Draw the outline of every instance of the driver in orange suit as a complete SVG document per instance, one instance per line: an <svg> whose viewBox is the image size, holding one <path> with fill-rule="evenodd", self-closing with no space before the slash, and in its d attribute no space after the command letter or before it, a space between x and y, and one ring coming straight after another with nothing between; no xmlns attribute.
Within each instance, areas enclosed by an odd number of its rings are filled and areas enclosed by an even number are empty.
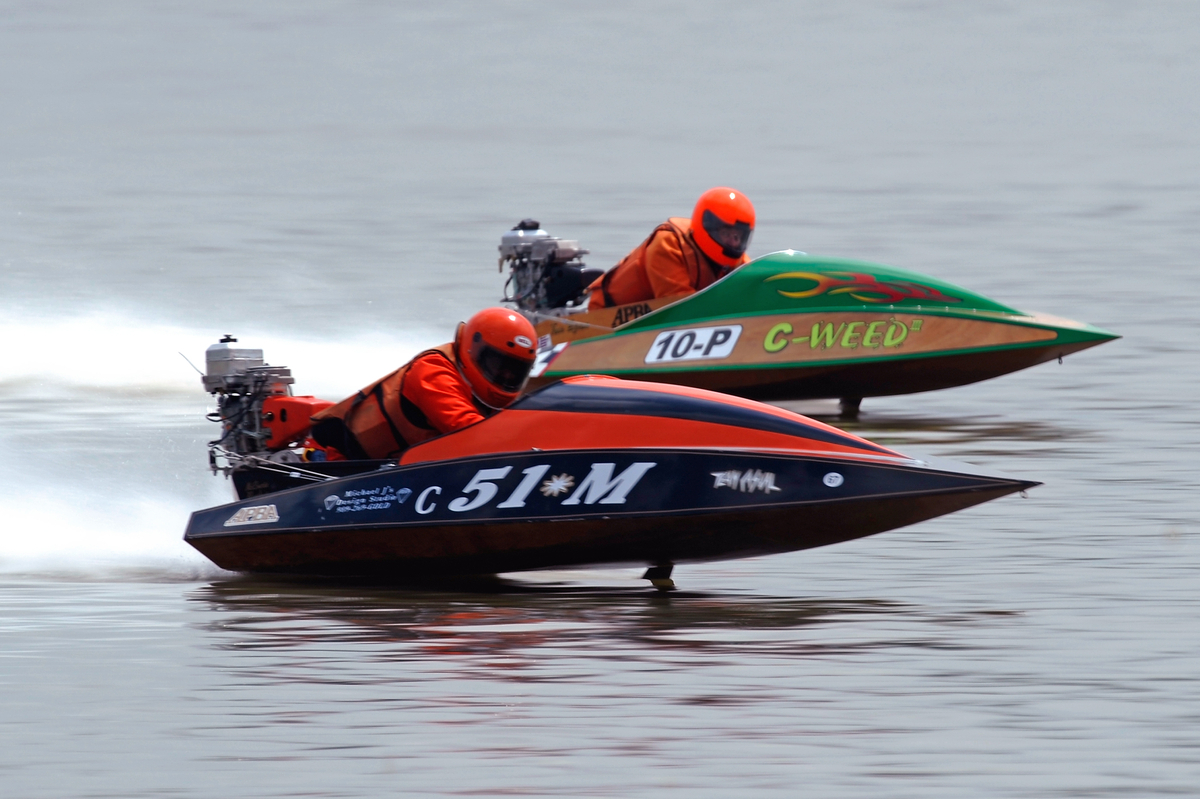
<svg viewBox="0 0 1200 799"><path fill-rule="evenodd" d="M352 459L379 459L395 457L411 446L483 420L486 416L512 403L521 393L536 358L536 334L531 324L522 315L504 308L488 308L460 324L454 341L422 352L406 364L339 403L312 416L312 434L317 443Z"/></svg>
<svg viewBox="0 0 1200 799"><path fill-rule="evenodd" d="M699 199L690 218L671 218L656 228L649 237L618 264L590 285L589 311L667 296L692 293L706 287L749 260L745 254L755 223L755 212L752 204L743 194L727 187L717 187L706 191Z"/></svg>

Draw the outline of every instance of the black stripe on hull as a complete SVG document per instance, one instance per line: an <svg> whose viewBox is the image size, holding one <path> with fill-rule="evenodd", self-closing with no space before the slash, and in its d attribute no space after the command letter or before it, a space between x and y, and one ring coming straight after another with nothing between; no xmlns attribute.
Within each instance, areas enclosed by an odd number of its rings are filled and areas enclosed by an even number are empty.
<svg viewBox="0 0 1200 799"><path fill-rule="evenodd" d="M605 386L603 382L585 384L557 382L518 399L509 409L529 411L568 411L576 413L598 413L620 415L636 415L713 423L794 436L798 438L835 444L867 452L886 453L886 449L836 431L823 429L768 412L704 398L677 394L668 394L636 388L620 383ZM683 381L660 380L657 382L679 382Z"/></svg>

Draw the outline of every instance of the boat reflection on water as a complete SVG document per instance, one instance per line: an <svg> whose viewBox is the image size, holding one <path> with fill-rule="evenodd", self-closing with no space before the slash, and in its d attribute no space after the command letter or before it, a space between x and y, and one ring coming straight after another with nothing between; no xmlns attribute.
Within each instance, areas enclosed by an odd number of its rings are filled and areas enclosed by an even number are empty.
<svg viewBox="0 0 1200 799"><path fill-rule="evenodd" d="M336 580L323 585L247 577L215 582L194 592L190 598L220 613L220 622L206 626L220 648L283 650L301 648L314 656L348 657L346 646L372 645L368 652L385 659L423 657L482 659L491 667L503 656L505 665L547 664L544 650L553 649L555 658L640 658L676 652L699 656L771 654L792 657L829 656L882 647L946 647L961 624L996 623L997 611L954 613L872 598L812 599L680 591L672 594L646 593L633 577L612 580L612 587L595 588L596 572L589 572L587 588L495 578L461 582L458 591L405 590ZM859 632L847 634L847 624Z"/></svg>

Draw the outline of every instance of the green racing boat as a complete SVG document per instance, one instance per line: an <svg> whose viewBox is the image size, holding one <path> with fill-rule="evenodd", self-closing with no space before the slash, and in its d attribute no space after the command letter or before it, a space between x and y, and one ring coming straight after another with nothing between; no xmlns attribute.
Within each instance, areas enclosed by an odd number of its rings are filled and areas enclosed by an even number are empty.
<svg viewBox="0 0 1200 799"><path fill-rule="evenodd" d="M763 255L699 292L586 312L586 285L601 271L583 268L577 243L553 239L542 230L541 246L500 248L512 267L506 298L532 319L539 334L539 357L529 384L530 390L571 375L598 374L692 386L759 400L841 399L844 411L854 412L864 397L906 394L964 385L1010 373L1118 338L1116 334L1087 324L1039 313L1026 313L944 281L910 271L867 262L816 256L790 250Z"/></svg>

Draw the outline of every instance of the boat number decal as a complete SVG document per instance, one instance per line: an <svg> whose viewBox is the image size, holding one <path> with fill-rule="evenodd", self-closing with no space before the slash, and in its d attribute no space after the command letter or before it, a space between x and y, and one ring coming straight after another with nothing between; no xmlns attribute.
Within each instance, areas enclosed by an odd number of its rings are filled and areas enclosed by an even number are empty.
<svg viewBox="0 0 1200 799"><path fill-rule="evenodd" d="M741 325L726 326L686 329L660 332L656 337L644 359L644 363L652 364L707 359L723 359L730 356L742 331Z"/></svg>
<svg viewBox="0 0 1200 799"><path fill-rule="evenodd" d="M531 495L540 502L557 500L562 506L625 504L628 496L649 470L657 466L657 462L635 462L616 473L616 463L591 463L589 473L579 481L571 473L550 474L551 464L538 464L523 469L515 486L502 492L501 483L507 481L510 486L517 476L511 466L478 469L462 488L460 495L443 504L451 513L467 513L495 503L495 509L523 509ZM339 495L328 495L323 500L325 510L340 513L386 510L403 504L414 493L412 489L385 486L368 489L348 490ZM412 507L417 515L428 516L439 509L444 491L442 485L429 485L419 492ZM279 521L274 505L241 509L225 526ZM763 491L780 490L773 487L774 474L759 475L763 485L755 484Z"/></svg>
<svg viewBox="0 0 1200 799"><path fill-rule="evenodd" d="M523 469L524 477L508 498L496 507L501 508L517 508L524 507L526 497L531 493L538 482L549 469L550 465L539 465Z"/></svg>
<svg viewBox="0 0 1200 799"><path fill-rule="evenodd" d="M469 500L465 497L459 497L451 501L448 507L453 512L465 512L482 506L492 499L498 491L498 487L491 481L504 479L511 470L511 465L506 467L479 470L463 489L463 493L474 493L475 497Z"/></svg>
<svg viewBox="0 0 1200 799"><path fill-rule="evenodd" d="M646 473L657 464L652 462L635 462L615 477L611 475L616 464L610 463L593 463L588 474L569 497L561 503L565 505L578 505L581 501L589 505L597 503L604 504L624 504L627 495Z"/></svg>
<svg viewBox="0 0 1200 799"><path fill-rule="evenodd" d="M240 508L231 518L224 522L225 527L278 522L279 517L275 504L263 505Z"/></svg>
<svg viewBox="0 0 1200 799"><path fill-rule="evenodd" d="M442 490L440 486L430 486L422 491L417 500L415 505L415 509L418 514L425 515L432 513L436 507L436 503L426 505L426 501L430 494L435 494L440 495Z"/></svg>
<svg viewBox="0 0 1200 799"><path fill-rule="evenodd" d="M934 300L947 303L960 303L962 299L947 295L933 287L909 281L899 280L882 280L868 273L841 272L818 273L797 271L778 274L766 278L764 282L783 280L798 280L816 284L808 288L788 291L782 288L775 289L781 296L797 299L803 299L827 294L831 295L846 294L861 302L872 303L893 303L906 299Z"/></svg>
<svg viewBox="0 0 1200 799"><path fill-rule="evenodd" d="M564 472L545 481L542 485L540 490L545 497L556 497L569 491L575 484L574 477Z"/></svg>
<svg viewBox="0 0 1200 799"><path fill-rule="evenodd" d="M635 462L614 476L615 463L593 463L589 472L577 486L574 475L565 473L545 478L551 467L548 463L532 466L521 471L522 479L505 499L496 505L497 509L524 508L529 496L540 487L540 494L549 499L569 494L561 501L561 505L624 504L629 493L649 470L658 464L651 462ZM463 513L483 507L496 498L500 490L498 482L508 478L512 470L511 466L478 470L462 489L462 495L449 502L446 507L452 512ZM430 486L422 491L415 504L417 514L426 515L433 512L437 506L431 497L442 493L441 486Z"/></svg>
<svg viewBox="0 0 1200 799"><path fill-rule="evenodd" d="M773 353L781 351L790 344L807 345L813 350L824 350L836 348L852 350L859 349L899 348L910 334L921 331L923 319L913 319L907 324L893 317L886 319L843 322L836 325L830 322L819 321L813 324L810 331L792 337L796 331L790 323L782 322L771 327L764 339L763 347L766 352Z"/></svg>
<svg viewBox="0 0 1200 799"><path fill-rule="evenodd" d="M569 342L564 342L549 348L543 349L539 352L530 373L530 377L540 377L549 366L551 362L567 348Z"/></svg>
<svg viewBox="0 0 1200 799"><path fill-rule="evenodd" d="M743 471L737 470L727 470L710 473L714 478L713 489L728 487L746 493L761 491L765 494L781 491L775 484L776 475L772 472L766 472L756 469Z"/></svg>
<svg viewBox="0 0 1200 799"><path fill-rule="evenodd" d="M834 472L830 472L823 476L823 483L827 486L833 488L841 486L844 481L844 477L840 473Z"/></svg>
<svg viewBox="0 0 1200 799"><path fill-rule="evenodd" d="M349 489L341 495L328 495L323 502L326 510L334 510L338 513L351 513L365 511L389 509L393 504L403 504L412 493L411 489L404 487L398 488L390 486L367 489Z"/></svg>

